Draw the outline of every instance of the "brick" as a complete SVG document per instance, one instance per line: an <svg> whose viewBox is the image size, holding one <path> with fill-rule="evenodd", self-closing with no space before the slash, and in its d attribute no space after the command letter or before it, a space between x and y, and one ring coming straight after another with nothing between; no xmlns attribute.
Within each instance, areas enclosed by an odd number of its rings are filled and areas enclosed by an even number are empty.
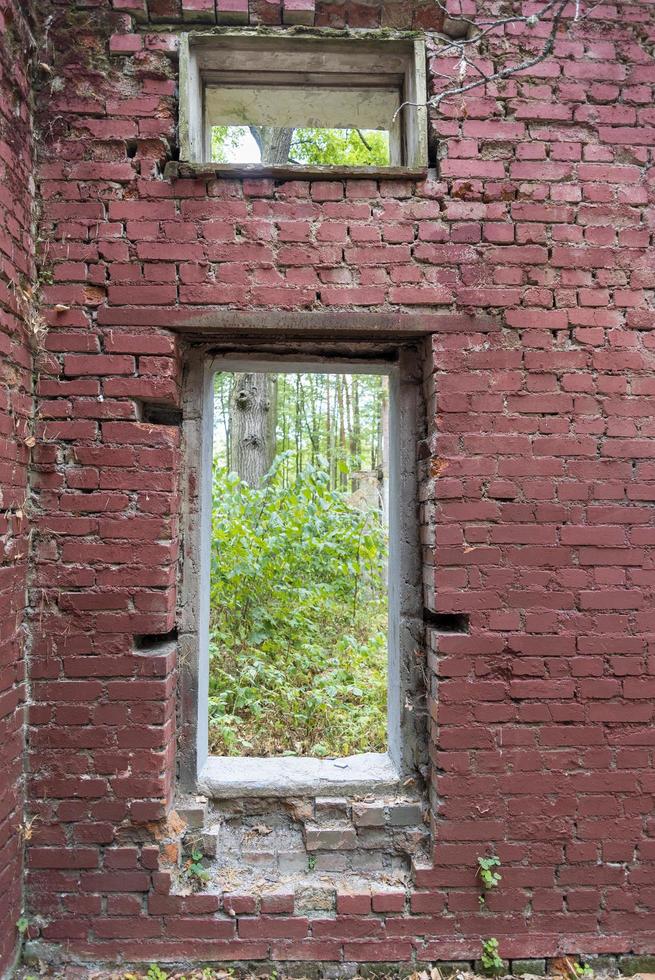
<svg viewBox="0 0 655 980"><path fill-rule="evenodd" d="M278 916L271 918L264 916L252 919L244 918L238 918L238 932L240 937L246 939L257 936L264 939L305 939L308 933L308 920L302 916L293 918Z"/></svg>
<svg viewBox="0 0 655 980"><path fill-rule="evenodd" d="M653 463L652 204L649 196L655 72L635 40L653 32L650 5L593 7L583 25L562 24L552 57L519 76L431 112L430 128L439 144L440 179L244 179L207 174L163 179L176 112L178 28L196 24L310 24L337 29L442 30L442 13L426 2L319 4L296 0L113 0L106 34L91 19L77 30L90 59L60 57L69 26L62 7L48 38L61 90L31 97L22 4L0 0L0 132L12 134L0 144L0 616L0 765L0 974L14 961L15 923L22 913L21 855L26 844L26 896L31 935L45 950L56 944L64 973L70 962L263 961L362 964L362 973L420 971L432 960L470 963L479 953L481 935L495 935L512 966L542 973L546 956L586 949L618 957L652 949L654 828L650 810L654 681ZM358 311L368 310L385 357L390 322L412 337L431 329L419 359L426 413L418 460L425 607L469 617L467 634L427 631L426 710L431 727L425 771L436 830L436 865L417 863L411 889L361 886L339 896L322 885L307 917L288 893L216 894L177 895L154 837L176 857L180 844L165 820L173 792L177 652L134 649L134 635L165 633L176 625L181 429L140 421L143 402L179 407L188 329L210 341L217 305L221 315L337 309L359 344ZM317 802L307 833L316 873L391 875L390 847L420 847L428 829L412 801L406 823L389 799ZM33 227L41 210L42 311L50 329L39 350L31 350L12 284L33 281ZM480 848L491 842L502 859L503 884L480 912L474 870ZM30 842L19 839L25 671L30 671L28 814L36 816ZM299 847L276 858L289 874L307 871L307 849ZM450 15L477 18L480 4L458 0ZM503 44L516 46L525 25L508 23ZM434 49L429 70L457 70ZM494 800L489 814L473 814L471 800ZM41 133L38 170L29 132ZM624 957L626 974L650 966ZM30 657L25 659L24 635L31 618ZM479 66L490 71L494 41ZM110 53L110 73L94 56ZM36 446L25 445L33 418Z"/></svg>

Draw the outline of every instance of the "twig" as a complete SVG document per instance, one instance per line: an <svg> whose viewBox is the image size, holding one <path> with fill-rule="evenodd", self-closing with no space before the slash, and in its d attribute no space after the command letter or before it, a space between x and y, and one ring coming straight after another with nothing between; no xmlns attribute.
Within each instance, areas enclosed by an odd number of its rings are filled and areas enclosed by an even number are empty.
<svg viewBox="0 0 655 980"><path fill-rule="evenodd" d="M367 142L359 128L356 128L355 131L363 144L368 151L371 152L372 148L370 144Z"/></svg>
<svg viewBox="0 0 655 980"><path fill-rule="evenodd" d="M404 107L438 107L444 99L463 94L472 90L496 81L500 81L531 68L548 58L553 52L558 29L569 0L549 0L539 13L521 17L509 17L490 22L490 26L478 30L477 34L470 38L450 42L439 52L442 56L452 51L458 54L458 77L462 82L469 67L475 70L480 77L465 84L452 85L424 102L403 101L393 115L392 123ZM552 27L540 52L509 68L500 69L488 75L467 57L466 46L479 45L492 31L509 23L524 23L531 28L544 19L545 15L554 9ZM448 79L452 78L441 73L435 73L437 77ZM440 9L446 11L440 0L435 0Z"/></svg>

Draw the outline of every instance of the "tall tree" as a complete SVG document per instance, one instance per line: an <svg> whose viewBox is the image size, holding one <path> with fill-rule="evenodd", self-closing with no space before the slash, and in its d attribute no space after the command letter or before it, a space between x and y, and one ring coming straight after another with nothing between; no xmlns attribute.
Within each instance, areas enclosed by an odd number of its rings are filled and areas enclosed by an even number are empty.
<svg viewBox="0 0 655 980"><path fill-rule="evenodd" d="M275 450L273 434L274 417L273 385L270 374L246 373L235 374L235 379L230 400L230 435L232 466L241 479L253 487L260 485L272 462Z"/></svg>
<svg viewBox="0 0 655 980"><path fill-rule="evenodd" d="M289 128L263 127L250 125L249 129L259 148L262 164L278 165L288 163L294 130Z"/></svg>

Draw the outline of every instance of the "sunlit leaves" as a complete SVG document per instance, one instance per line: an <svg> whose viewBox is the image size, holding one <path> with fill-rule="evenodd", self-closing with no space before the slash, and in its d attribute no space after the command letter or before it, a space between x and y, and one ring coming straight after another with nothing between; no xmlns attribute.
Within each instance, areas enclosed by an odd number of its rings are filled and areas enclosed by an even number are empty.
<svg viewBox="0 0 655 980"><path fill-rule="evenodd" d="M385 748L386 680L386 586L384 581L385 535L377 510L362 511L349 503L347 494L329 487L329 479L320 467L307 466L289 487L278 478L285 460L278 457L265 484L256 490L241 483L236 476L216 467L214 472L211 565L210 734L211 751L220 754L291 754L338 755Z"/></svg>

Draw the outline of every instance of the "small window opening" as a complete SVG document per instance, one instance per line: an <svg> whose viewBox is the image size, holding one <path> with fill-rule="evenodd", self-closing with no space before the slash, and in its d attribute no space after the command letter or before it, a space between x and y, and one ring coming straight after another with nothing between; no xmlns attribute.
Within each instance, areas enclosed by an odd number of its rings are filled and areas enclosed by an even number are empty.
<svg viewBox="0 0 655 980"><path fill-rule="evenodd" d="M374 40L364 37L335 38L330 36L233 33L218 35L200 33L182 34L180 60L180 160L193 163L212 162L224 167L253 166L310 169L314 167L423 169L428 165L425 42L413 36Z"/></svg>
<svg viewBox="0 0 655 980"><path fill-rule="evenodd" d="M387 752L389 440L388 435L389 378L385 374L220 372L215 375L211 499L208 713L210 755L228 756L341 758L364 752Z"/></svg>

